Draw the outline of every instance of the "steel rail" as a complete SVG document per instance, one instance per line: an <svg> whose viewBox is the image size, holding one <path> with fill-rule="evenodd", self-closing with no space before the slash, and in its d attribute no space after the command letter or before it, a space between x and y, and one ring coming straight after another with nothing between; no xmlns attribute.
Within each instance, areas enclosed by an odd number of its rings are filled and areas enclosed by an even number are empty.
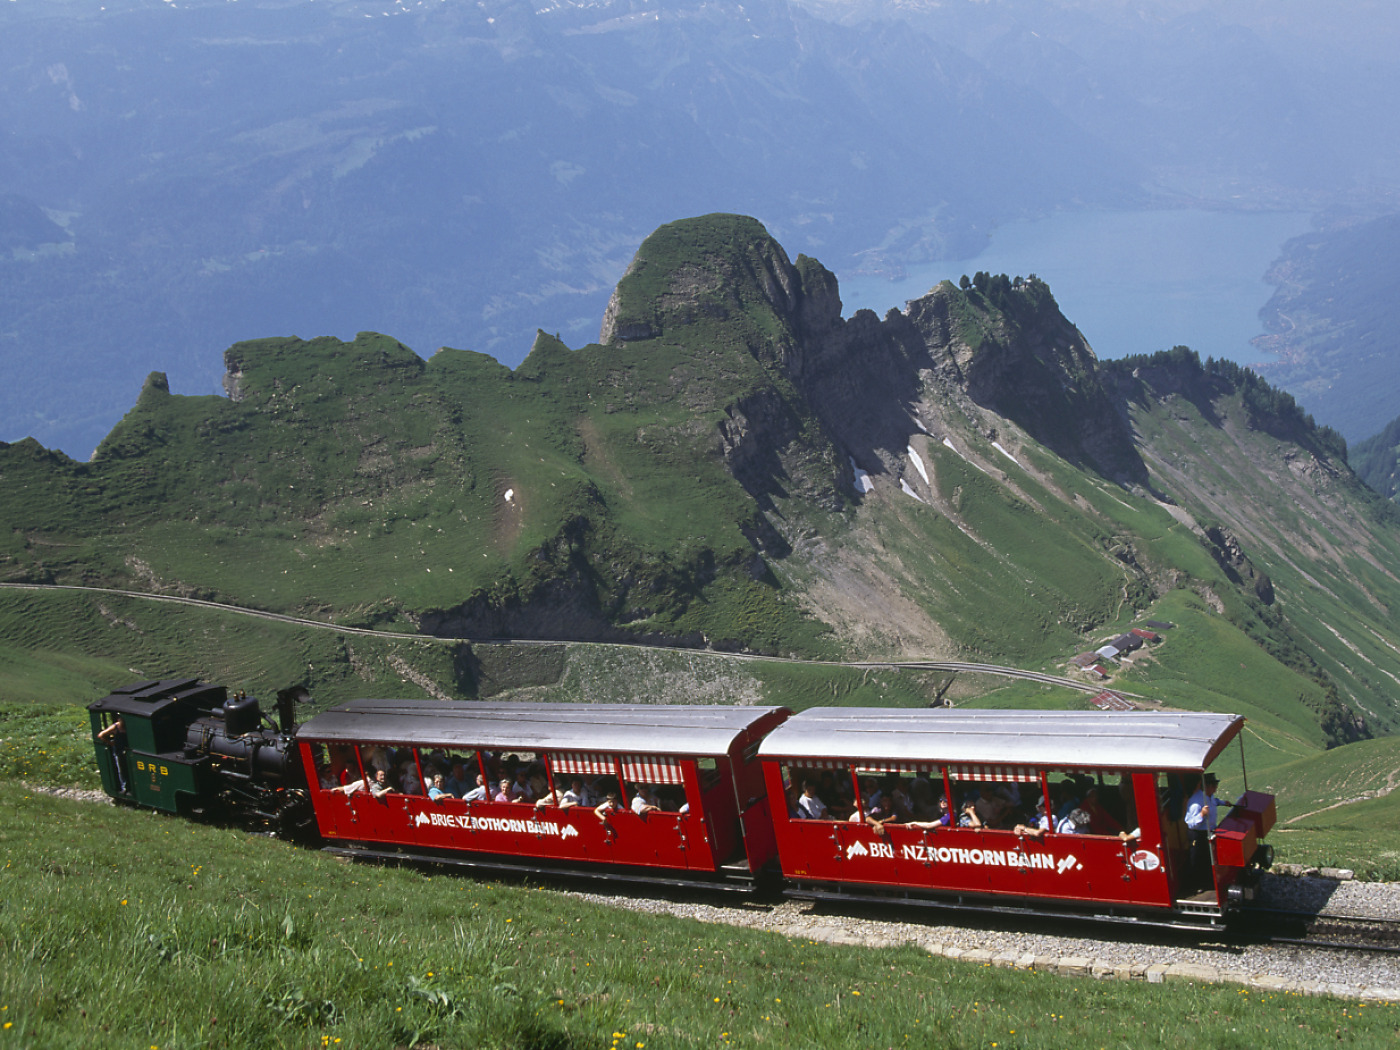
<svg viewBox="0 0 1400 1050"><path fill-rule="evenodd" d="M1294 947L1305 950L1321 950L1359 953L1400 954L1400 945L1385 945L1338 941L1322 941L1298 938L1269 937L1266 942L1270 944Z"/></svg>
<svg viewBox="0 0 1400 1050"><path fill-rule="evenodd" d="M1263 915L1306 921L1367 923L1379 926L1390 926L1400 929L1400 917L1392 916L1377 916L1348 913L1328 912L1251 906L1242 909L1241 914L1246 916Z"/></svg>
<svg viewBox="0 0 1400 1050"><path fill-rule="evenodd" d="M1258 934L1265 943L1307 949L1386 954L1400 954L1400 917L1334 913L1278 908L1250 907L1240 913L1239 918L1260 920L1268 918L1294 923L1306 927L1304 935L1300 937L1260 930ZM1388 937L1392 943L1361 940L1326 939L1329 926L1337 927L1353 936L1364 932L1357 927L1371 927L1375 933Z"/></svg>

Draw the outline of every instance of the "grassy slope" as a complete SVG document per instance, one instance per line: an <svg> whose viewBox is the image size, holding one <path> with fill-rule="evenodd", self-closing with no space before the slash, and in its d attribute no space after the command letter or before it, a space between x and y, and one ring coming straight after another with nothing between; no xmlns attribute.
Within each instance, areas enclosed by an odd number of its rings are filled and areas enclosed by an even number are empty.
<svg viewBox="0 0 1400 1050"><path fill-rule="evenodd" d="M641 1050L698 1046L902 1046L1039 1048L1234 1046L1379 1046L1394 1038L1400 1007L1252 993L1230 986L1097 982L948 962L909 947L874 949L827 945L656 915L614 912L555 892L418 871L354 866L282 843L130 811L32 796L6 784L0 799L14 818L0 832L7 906L0 911L6 965L0 969L0 1037L25 1047L328 1047L430 1045L525 1050L612 1047Z"/></svg>
<svg viewBox="0 0 1400 1050"><path fill-rule="evenodd" d="M887 525L886 544L898 553L911 576L928 575L919 594L936 610L934 618L962 643L971 658L996 656L1020 664L1046 660L1077 646L1077 623L1100 622L1111 612L1121 576L1092 546L1097 527L1080 514L1056 515L1062 507L1052 504L1051 516L1041 515L945 447L933 446L929 455L941 496L954 505L967 533L941 514L914 509L901 520L907 527L900 533Z"/></svg>
<svg viewBox="0 0 1400 1050"><path fill-rule="evenodd" d="M1270 838L1280 860L1302 864L1350 869L1360 878L1400 882L1400 813L1400 800L1391 794L1384 797L1352 802L1277 828ZM1316 772L1302 765L1293 771L1298 778L1305 780Z"/></svg>
<svg viewBox="0 0 1400 1050"><path fill-rule="evenodd" d="M453 691L460 673L454 666L455 645L434 640L410 641L339 635L217 611L183 607L175 612L156 603L118 596L0 591L0 625L6 638L7 670L2 697L9 700L84 702L105 694L114 684L139 678L191 674L265 695L294 682L308 682L324 700L404 689L407 672L427 677L445 692Z"/></svg>
<svg viewBox="0 0 1400 1050"><path fill-rule="evenodd" d="M1400 880L1400 791L1400 740L1394 737L1360 742L1302 758L1251 777L1251 787L1277 794L1281 823L1271 838L1281 858L1293 862L1355 869L1360 877Z"/></svg>
<svg viewBox="0 0 1400 1050"><path fill-rule="evenodd" d="M26 443L0 450L9 529L0 541L0 571L12 578L106 581L195 593L262 608L333 616L347 623L409 623L415 614L470 602L497 610L536 598L562 582L604 621L671 635L701 635L727 644L824 654L823 628L788 604L772 581L752 578L753 547L745 533L757 510L720 457L716 429L730 407L757 393L775 396L791 415L812 463L830 473L834 455L770 357L774 340L791 337L755 283L771 241L754 221L721 216L687 225L699 262L720 272L731 263L741 269L707 291L715 310L647 342L571 350L542 334L528 359L514 373L482 355L444 349L426 363L390 338L366 332L349 345L333 339L271 339L236 345L226 355L239 399L172 397L156 375L89 465L70 463ZM638 255L658 260L622 282L648 290L681 263L664 229Z"/></svg>
<svg viewBox="0 0 1400 1050"><path fill-rule="evenodd" d="M1391 567L1400 563L1400 539L1391 520L1375 506L1376 499L1345 468L1276 438L1253 423L1237 398L1221 396L1210 405L1212 420L1203 419L1199 405L1186 397L1170 396L1134 412L1134 423L1151 453L1154 476L1203 523L1222 523L1237 535L1251 560L1269 575L1278 599L1272 609L1250 604L1239 586L1217 591L1233 620L1295 667L1299 659L1324 672L1337 687L1342 700L1364 715L1374 731L1386 732L1396 724L1395 687L1400 680L1400 649L1393 643L1388 611L1400 604L1400 578Z"/></svg>

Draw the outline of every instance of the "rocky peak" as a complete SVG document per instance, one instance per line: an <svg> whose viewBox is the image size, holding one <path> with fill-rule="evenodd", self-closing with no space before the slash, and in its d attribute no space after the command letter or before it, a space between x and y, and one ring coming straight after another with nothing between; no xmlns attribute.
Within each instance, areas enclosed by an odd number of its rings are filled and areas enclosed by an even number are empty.
<svg viewBox="0 0 1400 1050"><path fill-rule="evenodd" d="M159 371L152 371L147 377L143 385L140 397L144 399L150 396L170 395L170 390L167 374Z"/></svg>
<svg viewBox="0 0 1400 1050"><path fill-rule="evenodd" d="M787 320L797 313L802 279L782 248L756 219L738 215L714 214L663 225L642 243L608 303L599 337L600 343L634 342L656 337L668 330L709 319L721 320L756 309L770 309Z"/></svg>
<svg viewBox="0 0 1400 1050"><path fill-rule="evenodd" d="M1117 402L1101 381L1097 358L1079 330L1062 315L1047 285L1035 277L1010 279L1001 274L978 286L960 288L946 281L925 296L908 304L907 318L920 335L937 373L959 385L975 403L1019 424L1030 435L1072 462L1089 466L1118 482L1143 483L1148 474L1134 447L1131 431Z"/></svg>
<svg viewBox="0 0 1400 1050"><path fill-rule="evenodd" d="M634 343L680 333L691 325L718 324L799 391L807 406L790 406L799 417L810 410L842 453L837 461L893 462L903 457L910 438L939 413L931 404L963 399L1010 420L1064 457L1124 483L1142 483L1147 475L1118 402L1101 384L1097 359L1079 331L1063 317L1047 285L1037 279L981 276L963 289L947 281L883 319L866 310L844 320L837 278L817 261L800 255L795 265L759 221L738 215L714 214L667 224L645 239L611 298L599 337L603 344ZM758 422L789 417L762 398L740 413L722 443L739 475L755 474L755 446L772 441L771 449L796 441L795 425L770 428Z"/></svg>

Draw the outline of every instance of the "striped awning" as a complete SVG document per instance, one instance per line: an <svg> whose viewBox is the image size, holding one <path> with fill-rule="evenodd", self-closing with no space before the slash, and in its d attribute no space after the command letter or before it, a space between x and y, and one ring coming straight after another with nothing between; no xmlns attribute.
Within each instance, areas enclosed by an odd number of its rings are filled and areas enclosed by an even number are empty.
<svg viewBox="0 0 1400 1050"><path fill-rule="evenodd" d="M790 762L791 767L809 770L824 770L847 771L853 768L857 775L924 774L940 780L943 775L943 767L939 763L914 761L869 763L855 766L850 762L826 759L802 759ZM1030 766L972 765L948 765L948 774L955 779L985 782L1039 783L1039 772Z"/></svg>
<svg viewBox="0 0 1400 1050"><path fill-rule="evenodd" d="M554 773L560 773L595 776L608 775L615 773L614 761L611 755L583 752L554 752L549 755L549 763Z"/></svg>
<svg viewBox="0 0 1400 1050"><path fill-rule="evenodd" d="M950 765L947 771L953 779L986 782L1000 782L1039 783L1039 772L1033 768L983 765Z"/></svg>
<svg viewBox="0 0 1400 1050"><path fill-rule="evenodd" d="M626 780L640 783L675 785L684 783L680 762L672 758L660 756L627 755L622 757L623 775Z"/></svg>

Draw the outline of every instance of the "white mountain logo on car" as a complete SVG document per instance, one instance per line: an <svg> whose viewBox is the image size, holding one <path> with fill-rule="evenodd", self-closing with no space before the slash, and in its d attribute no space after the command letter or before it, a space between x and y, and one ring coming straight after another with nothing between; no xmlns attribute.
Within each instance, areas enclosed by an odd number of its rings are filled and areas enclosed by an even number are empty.
<svg viewBox="0 0 1400 1050"><path fill-rule="evenodd" d="M1160 866L1161 862L1156 853L1146 849L1139 849L1132 854L1130 859L1133 867L1139 870L1146 872L1157 870Z"/></svg>

